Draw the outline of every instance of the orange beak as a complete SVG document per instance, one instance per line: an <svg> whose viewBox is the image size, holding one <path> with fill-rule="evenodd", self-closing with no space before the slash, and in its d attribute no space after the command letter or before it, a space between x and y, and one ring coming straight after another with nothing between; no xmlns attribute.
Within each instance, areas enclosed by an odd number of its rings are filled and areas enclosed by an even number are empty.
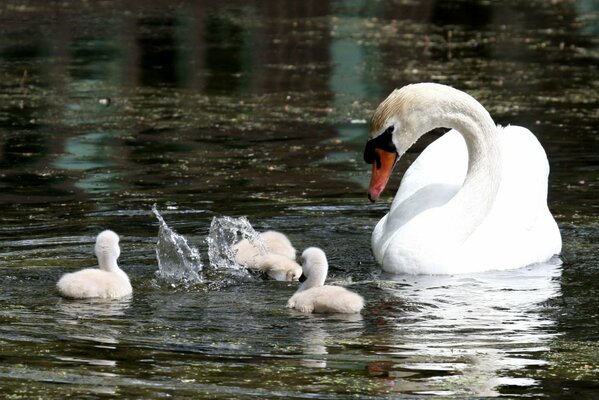
<svg viewBox="0 0 599 400"><path fill-rule="evenodd" d="M372 174L370 182L368 196L371 202L375 202L380 196L386 186L399 155L395 152L389 152L376 147L375 151L377 155L377 161L373 162Z"/></svg>

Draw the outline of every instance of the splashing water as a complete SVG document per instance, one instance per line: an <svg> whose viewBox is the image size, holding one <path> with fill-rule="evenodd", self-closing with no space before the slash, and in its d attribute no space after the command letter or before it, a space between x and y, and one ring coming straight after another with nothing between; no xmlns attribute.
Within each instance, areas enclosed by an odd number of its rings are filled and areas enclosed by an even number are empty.
<svg viewBox="0 0 599 400"><path fill-rule="evenodd" d="M158 266L157 277L166 280L174 285L181 284L186 287L195 284L203 283L204 279L202 271L203 267L198 249L189 245L186 238L172 230L166 223L158 211L157 207L154 203L152 210L159 222L159 228L156 252Z"/></svg>
<svg viewBox="0 0 599 400"><path fill-rule="evenodd" d="M210 232L209 236L207 240L209 248L208 253L211 265L218 269L230 269L246 273L247 275L247 270L236 263L235 258L234 244L245 238L257 247L261 254L266 254L267 250L265 245L251 225L246 217L232 218L234 217L223 216L225 217L214 217L211 223Z"/></svg>
<svg viewBox="0 0 599 400"><path fill-rule="evenodd" d="M243 239L247 239L264 255L267 251L266 247L246 217L235 218L226 216L213 218L209 234L205 240L208 246L209 265L202 266L199 249L189 245L187 239L174 231L168 226L159 212L155 204L151 209L159 222L159 231L156 251L158 266L157 277L167 281L173 286L181 285L186 288L198 284L206 284L205 288L210 290L219 289L252 278L250 271L236 263L234 244Z"/></svg>

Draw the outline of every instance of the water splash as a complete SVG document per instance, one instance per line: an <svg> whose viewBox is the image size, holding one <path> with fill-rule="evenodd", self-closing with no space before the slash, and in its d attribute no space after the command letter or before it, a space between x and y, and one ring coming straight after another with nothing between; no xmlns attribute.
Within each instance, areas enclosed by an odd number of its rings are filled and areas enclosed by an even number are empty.
<svg viewBox="0 0 599 400"><path fill-rule="evenodd" d="M237 218L225 216L213 218L209 234L204 241L208 244L209 265L202 266L199 249L189 245L186 238L172 230L166 223L155 205L151 209L159 222L159 231L156 252L159 270L155 273L157 277L168 282L175 287L179 285L188 288L193 285L202 284L205 289L216 290L253 278L250 271L236 263L234 244L243 239L247 239L264 254L268 251L265 245L246 217Z"/></svg>
<svg viewBox="0 0 599 400"><path fill-rule="evenodd" d="M158 211L156 204L153 204L152 211L159 222L159 226L158 239L156 249L156 255L158 263L158 269L156 276L169 282L173 285L177 285L181 284L186 287L204 282L203 269L199 250L189 245L187 239L183 236L177 233L168 226Z"/></svg>
<svg viewBox="0 0 599 400"><path fill-rule="evenodd" d="M233 218L233 217L224 216L222 217L214 217L211 223L209 238L206 239L209 247L208 252L211 266L223 270L227 269L242 272L246 274L248 273L246 269L235 262L235 255L234 244L245 238L257 247L261 254L267 254L267 249L265 245L251 225L246 217Z"/></svg>

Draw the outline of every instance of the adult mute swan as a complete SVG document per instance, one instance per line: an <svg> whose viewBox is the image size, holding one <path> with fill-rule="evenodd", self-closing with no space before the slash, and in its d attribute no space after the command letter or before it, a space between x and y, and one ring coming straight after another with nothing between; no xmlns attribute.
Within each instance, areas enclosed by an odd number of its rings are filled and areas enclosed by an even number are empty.
<svg viewBox="0 0 599 400"><path fill-rule="evenodd" d="M109 230L105 230L97 236L95 247L95 253L98 259L99 269L93 268L88 268L72 273L67 273L62 276L57 284L57 289L62 296L69 298L81 299L86 298L118 298L123 297L132 293L132 287L128 277L125 272L121 270L117 264L117 260L120 254L119 242L119 238L117 234Z"/></svg>
<svg viewBox="0 0 599 400"><path fill-rule="evenodd" d="M287 307L295 309L302 312L313 313L359 313L364 305L364 301L361 296L342 287L334 286L324 285L328 271L328 263L324 251L319 248L311 247L302 252L303 264L303 272L307 279L301 285L294 295L288 300Z"/></svg>
<svg viewBox="0 0 599 400"><path fill-rule="evenodd" d="M302 273L302 267L295 261L296 255L296 250L292 245L287 236L282 233L274 231L268 231L258 234L259 238L265 246L267 251L264 255L261 250L246 239L244 239L234 245L235 259L237 263L251 269L266 273L272 279L280 281L298 281Z"/></svg>
<svg viewBox="0 0 599 400"><path fill-rule="evenodd" d="M547 206L547 191L549 167L545 151L532 133L525 128L516 126L498 127L483 106L468 94L447 86L433 83L420 83L406 86L391 93L377 108L372 118L369 138L364 153L365 162L373 165L368 197L373 202L379 198L397 161L419 137L436 127L453 128L427 147L405 173L388 214L379 221L372 234L372 247L375 258L385 271L392 273L425 274L451 274L515 268L546 261L561 251L561 236L556 223Z"/></svg>

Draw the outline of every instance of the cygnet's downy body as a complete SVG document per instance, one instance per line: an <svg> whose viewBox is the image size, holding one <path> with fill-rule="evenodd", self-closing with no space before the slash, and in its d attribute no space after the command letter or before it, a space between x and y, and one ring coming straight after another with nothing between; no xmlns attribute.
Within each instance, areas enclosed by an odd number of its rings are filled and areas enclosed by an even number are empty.
<svg viewBox="0 0 599 400"><path fill-rule="evenodd" d="M235 251L235 261L239 264L251 269L265 273L270 278L279 281L297 281L302 274L302 268L299 264L295 262L295 249L287 237L283 233L272 231L267 231L257 235L266 248L266 254L262 253L259 248L254 245L248 240L244 239L239 242L233 247Z"/></svg>
<svg viewBox="0 0 599 400"><path fill-rule="evenodd" d="M272 231L267 231L259 234L259 239L264 243L267 252L263 255L259 248L252 244L247 239L243 239L234 246L236 253L235 259L237 263L251 269L266 273L272 279L280 281L297 281L302 274L302 267L295 261L296 251L286 236L280 232Z"/></svg>
<svg viewBox="0 0 599 400"><path fill-rule="evenodd" d="M311 313L359 313L364 305L364 301L361 296L342 287L334 286L324 285L328 271L328 264L325 253L321 249L312 247L305 250L302 255L304 261L302 266L304 275L306 279L292 297L288 300L287 307L295 309L302 312Z"/></svg>
<svg viewBox="0 0 599 400"><path fill-rule="evenodd" d="M98 235L95 246L95 253L98 259L99 269L95 268L88 268L72 273L64 274L57 283L57 289L62 296L75 299L96 298L110 299L123 297L132 293L132 287L126 273L119 268L117 261L120 254L119 237L115 232L109 230L105 230Z"/></svg>
<svg viewBox="0 0 599 400"><path fill-rule="evenodd" d="M296 249L295 249L286 235L280 232L274 231L266 231L259 234L260 239L264 242L269 252L283 256L295 261L296 257Z"/></svg>

